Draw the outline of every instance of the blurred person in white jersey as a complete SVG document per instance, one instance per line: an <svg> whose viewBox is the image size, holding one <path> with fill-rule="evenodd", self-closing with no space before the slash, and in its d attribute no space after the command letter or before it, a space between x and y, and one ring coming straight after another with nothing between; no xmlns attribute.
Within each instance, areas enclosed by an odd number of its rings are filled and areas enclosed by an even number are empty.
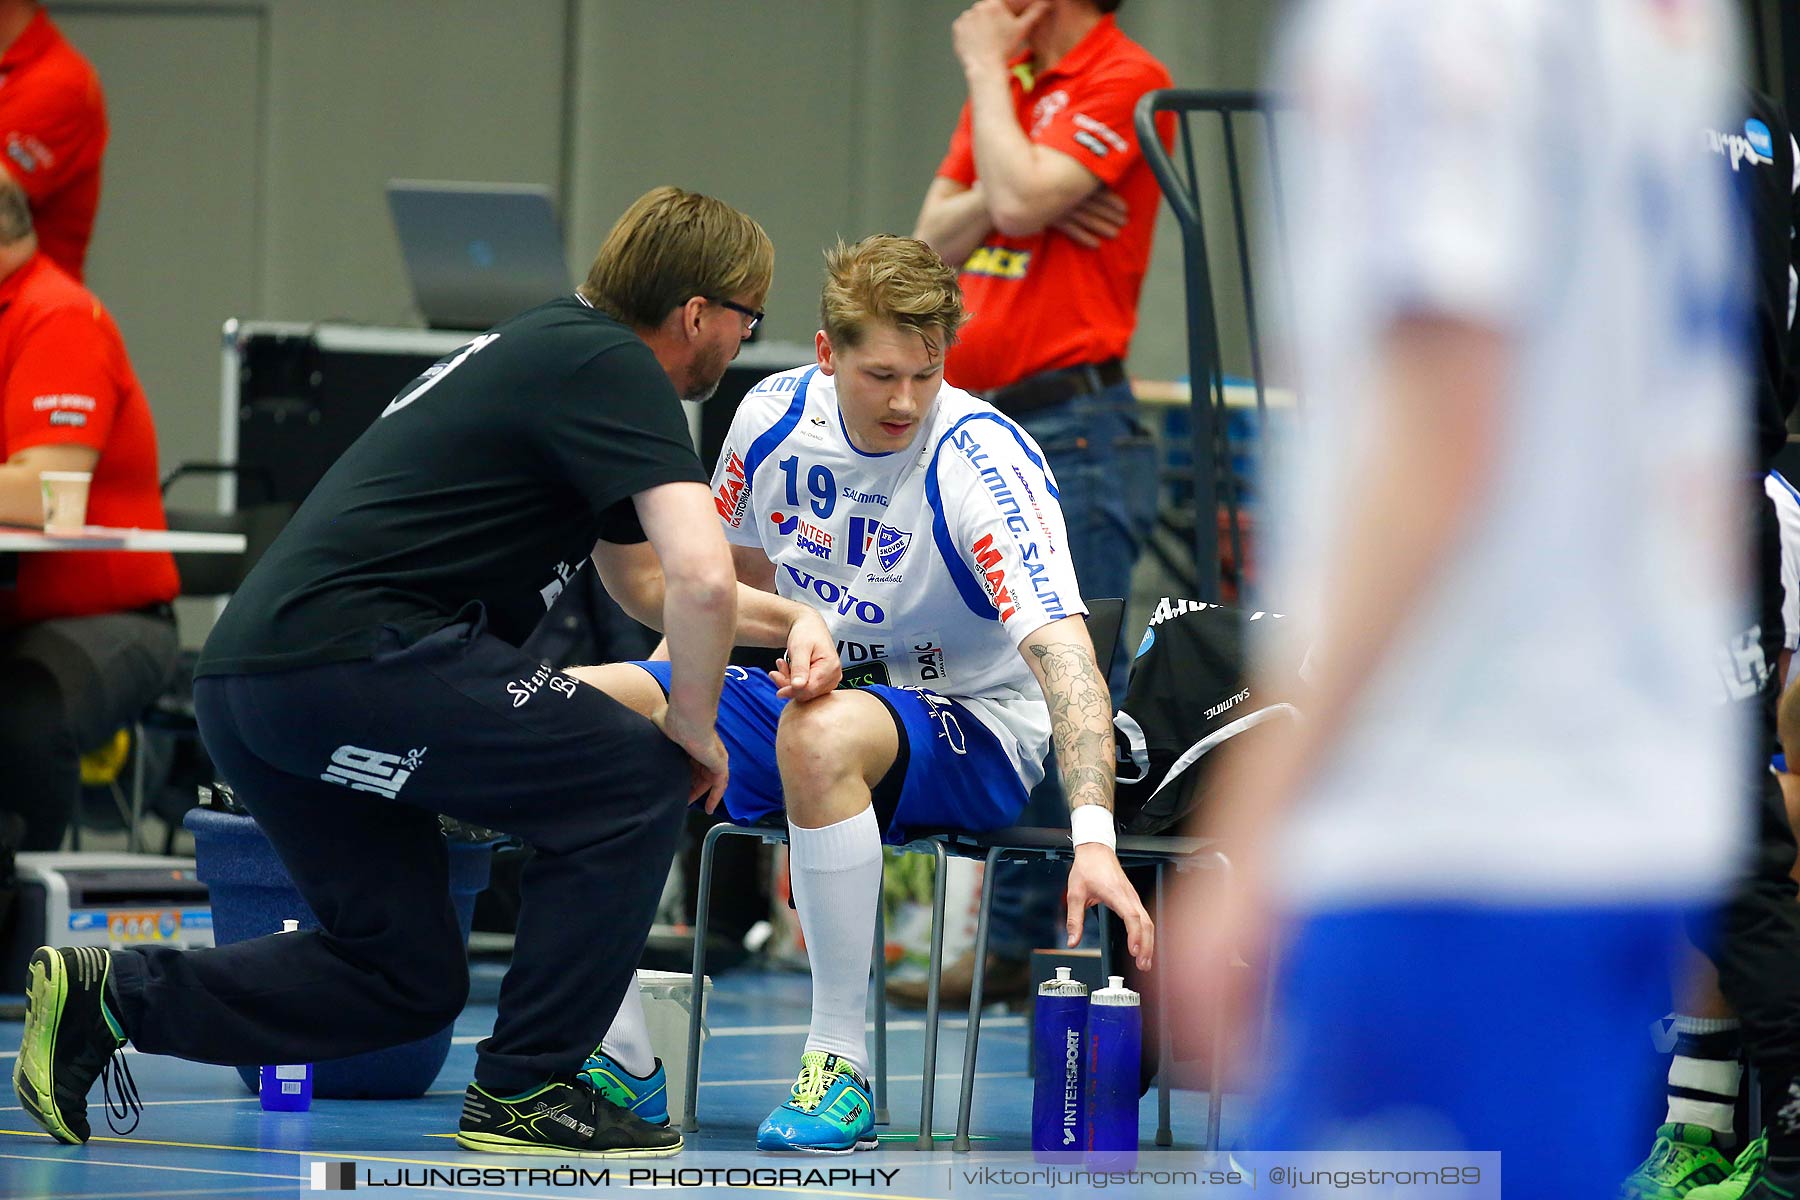
<svg viewBox="0 0 1800 1200"><path fill-rule="evenodd" d="M1281 930L1265 1100L1246 1144L1276 1149L1500 1150L1509 1195L1605 1196L1631 1164L1648 1022L1664 1011L1676 937L1685 918L1718 900L1742 849L1738 762L1746 735L1720 697L1715 651L1741 625L1733 479L1747 467L1740 370L1747 301L1724 181L1695 167L1695 129L1718 128L1731 103L1736 31L1729 5L1701 0L1320 0L1296 10L1278 73L1304 124L1303 153L1288 153L1294 262L1307 264L1294 329L1306 428L1281 478L1273 576L1263 599L1311 631L1313 702L1280 749L1233 762L1207 829L1238 846L1240 882L1223 904L1183 903L1169 927L1204 930L1214 964L1229 947L1253 962ZM1217 969L1192 982L1205 998L1247 1014L1250 998ZM1289 672L1270 645L1260 669Z"/></svg>

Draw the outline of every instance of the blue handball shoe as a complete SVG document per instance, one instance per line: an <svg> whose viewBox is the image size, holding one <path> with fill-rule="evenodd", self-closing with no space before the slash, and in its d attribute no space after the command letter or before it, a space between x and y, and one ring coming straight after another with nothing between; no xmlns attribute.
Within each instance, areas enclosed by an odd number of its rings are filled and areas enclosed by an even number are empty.
<svg viewBox="0 0 1800 1200"><path fill-rule="evenodd" d="M667 1127L669 1123L665 1069L661 1058L654 1059L654 1071L648 1077L639 1077L631 1074L609 1056L597 1049L584 1063L581 1072L600 1096L652 1125Z"/></svg>
<svg viewBox="0 0 1800 1200"><path fill-rule="evenodd" d="M837 1056L811 1050L802 1055L802 1067L789 1099L772 1113L758 1129L757 1144L758 1150L840 1154L877 1148L878 1141L874 1131L873 1106L867 1081L851 1064Z"/></svg>

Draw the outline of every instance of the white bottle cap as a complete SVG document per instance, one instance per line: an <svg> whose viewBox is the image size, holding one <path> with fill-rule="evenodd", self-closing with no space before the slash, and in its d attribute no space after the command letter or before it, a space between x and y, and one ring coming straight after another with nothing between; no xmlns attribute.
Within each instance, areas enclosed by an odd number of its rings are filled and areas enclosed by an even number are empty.
<svg viewBox="0 0 1800 1200"><path fill-rule="evenodd" d="M1091 999L1092 1004L1106 1006L1138 1006L1142 1003L1139 994L1124 986L1124 977L1114 975L1109 977L1109 986L1093 993Z"/></svg>
<svg viewBox="0 0 1800 1200"><path fill-rule="evenodd" d="M284 919L282 925L282 932L286 933L291 932L295 932L299 930L299 922L295 919Z"/></svg>
<svg viewBox="0 0 1800 1200"><path fill-rule="evenodd" d="M1089 993L1086 985L1071 978L1071 968L1064 966L1055 967L1056 979L1042 981L1038 990L1039 996L1064 997L1085 997Z"/></svg>

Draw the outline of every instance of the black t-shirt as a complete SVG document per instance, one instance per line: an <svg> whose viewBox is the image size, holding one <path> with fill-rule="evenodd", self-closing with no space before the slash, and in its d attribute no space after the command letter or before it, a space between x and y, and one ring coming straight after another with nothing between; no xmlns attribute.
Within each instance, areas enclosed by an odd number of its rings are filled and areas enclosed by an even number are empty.
<svg viewBox="0 0 1800 1200"><path fill-rule="evenodd" d="M1755 367L1754 376L1756 460L1765 471L1787 440L1786 420L1795 407L1796 395L1793 330L1789 322L1791 269L1797 258L1794 237L1797 201L1794 180L1795 166L1788 122L1779 104L1763 93L1747 89L1747 120L1742 131L1732 130L1715 138L1717 151L1729 166L1732 182L1749 217L1753 242Z"/></svg>
<svg viewBox="0 0 1800 1200"><path fill-rule="evenodd" d="M442 627L473 601L485 606L488 632L515 645L523 642L599 540L625 544L645 540L631 497L661 483L708 480L693 448L681 403L648 346L623 325L570 295L516 316L439 361L410 383L323 477L232 599L201 653L197 674L251 673L369 657L382 625L394 625L408 641Z"/></svg>
<svg viewBox="0 0 1800 1200"><path fill-rule="evenodd" d="M1280 620L1276 614L1249 614L1231 608L1167 596L1159 602L1133 661L1126 699L1115 715L1117 757L1115 817L1122 833L1155 834L1172 831L1203 803L1215 749L1271 721L1297 719L1300 682L1272 695L1250 681L1247 670L1247 633L1251 621Z"/></svg>

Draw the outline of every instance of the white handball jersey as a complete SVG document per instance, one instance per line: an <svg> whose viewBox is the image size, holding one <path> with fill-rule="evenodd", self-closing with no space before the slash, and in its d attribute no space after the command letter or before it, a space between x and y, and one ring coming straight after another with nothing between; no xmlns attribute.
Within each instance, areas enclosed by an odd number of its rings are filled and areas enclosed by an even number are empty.
<svg viewBox="0 0 1800 1200"><path fill-rule="evenodd" d="M1320 569L1339 543L1345 498L1367 487L1368 456L1382 429L1375 374L1383 336L1396 320L1419 315L1468 320L1509 334L1512 351L1491 478L1453 548L1398 631L1289 824L1280 876L1302 908L1421 901L1684 903L1717 893L1734 865L1746 806L1736 705L1720 705L1720 650L1748 620L1729 496L1748 469L1742 373L1750 234L1729 208L1722 172L1704 169L1702 129L1727 127L1736 26L1724 3L1683 0L1319 0L1294 28L1283 73L1303 125L1280 158L1291 185L1296 318L1305 433L1281 482L1285 513L1267 602L1299 616L1325 611Z"/></svg>
<svg viewBox="0 0 1800 1200"><path fill-rule="evenodd" d="M1028 789L1041 780L1051 727L1043 694L1017 645L1050 621L1085 613L1070 559L1054 478L1031 437L985 401L946 384L908 450L867 455L849 443L837 406L834 377L807 366L768 377L743 398L712 478L716 506L733 544L760 548L776 566L777 593L817 610L833 632L848 682L924 688L961 701L998 737Z"/></svg>

